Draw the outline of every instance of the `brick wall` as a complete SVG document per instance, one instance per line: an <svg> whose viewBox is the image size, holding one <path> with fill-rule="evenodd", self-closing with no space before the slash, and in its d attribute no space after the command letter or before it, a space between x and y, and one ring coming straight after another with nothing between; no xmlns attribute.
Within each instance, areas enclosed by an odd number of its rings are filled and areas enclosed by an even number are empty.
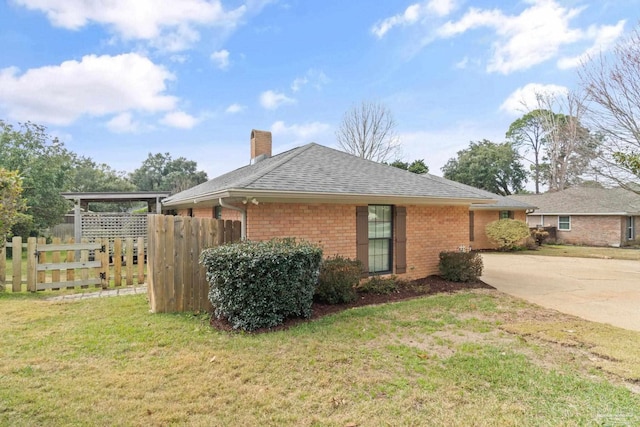
<svg viewBox="0 0 640 427"><path fill-rule="evenodd" d="M567 231L557 229L557 241L561 243L582 245L605 246L619 246L625 243L624 234L622 234L622 223L626 222L626 217L616 216L591 216L587 215L583 216L571 215L571 230ZM557 217L554 218L545 216L545 222L549 222L557 227Z"/></svg>
<svg viewBox="0 0 640 427"><path fill-rule="evenodd" d="M430 206L407 206L407 278L418 278L438 273L439 254L443 251L455 251L460 247L469 245L469 237L468 206L448 206L444 207Z"/></svg>
<svg viewBox="0 0 640 427"><path fill-rule="evenodd" d="M267 240L273 238L295 237L319 244L323 249L325 258L338 254L355 260L356 254L356 205L326 204L268 203L260 203L259 205L247 204L247 238L251 240ZM407 206L407 254L407 273L401 276L408 279L418 278L438 273L439 252L456 250L461 246L469 246L468 206L412 206ZM223 219L239 219L241 213L223 208ZM212 216L212 208L193 210L194 216Z"/></svg>
<svg viewBox="0 0 640 427"><path fill-rule="evenodd" d="M497 246L488 239L485 231L487 224L499 219L500 211L498 210L474 210L474 239L470 244L473 249L495 249ZM523 210L516 210L514 213L514 219L526 222L526 212Z"/></svg>
<svg viewBox="0 0 640 427"><path fill-rule="evenodd" d="M247 220L247 238L251 240L267 240L273 238L295 237L319 244L323 249L325 258L336 254L351 258L356 258L356 214L355 205L313 204L272 203L261 203L257 205L248 205Z"/></svg>

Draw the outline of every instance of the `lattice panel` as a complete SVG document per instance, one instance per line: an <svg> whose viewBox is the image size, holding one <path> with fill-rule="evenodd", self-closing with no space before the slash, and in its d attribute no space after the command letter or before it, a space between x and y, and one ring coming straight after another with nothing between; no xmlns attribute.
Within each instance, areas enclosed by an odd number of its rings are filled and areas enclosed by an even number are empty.
<svg viewBox="0 0 640 427"><path fill-rule="evenodd" d="M85 213L81 215L82 223L82 237L92 241L97 239L108 238L111 242L115 237L120 237L124 239L130 237L135 239L139 237L144 237L146 241L147 231L147 214L109 213Z"/></svg>

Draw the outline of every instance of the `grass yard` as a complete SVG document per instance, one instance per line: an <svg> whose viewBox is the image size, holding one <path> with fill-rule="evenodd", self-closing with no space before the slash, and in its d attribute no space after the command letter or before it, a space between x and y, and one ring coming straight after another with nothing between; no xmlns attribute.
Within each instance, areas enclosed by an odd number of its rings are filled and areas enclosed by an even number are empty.
<svg viewBox="0 0 640 427"><path fill-rule="evenodd" d="M145 296L94 299L71 303L43 301L41 295L0 293L0 425L22 426L43 425L123 425L318 426L445 425L449 426L640 425L640 348L640 333L599 325L535 307L492 290L475 290L431 296L393 304L356 308L277 332L258 335L220 332L210 327L206 315L171 315L149 314Z"/></svg>
<svg viewBox="0 0 640 427"><path fill-rule="evenodd" d="M544 244L537 250L532 251L512 252L515 253L522 253L538 255L570 257L595 258L606 258L628 260L640 260L640 249L636 248L591 247L587 246L558 245Z"/></svg>

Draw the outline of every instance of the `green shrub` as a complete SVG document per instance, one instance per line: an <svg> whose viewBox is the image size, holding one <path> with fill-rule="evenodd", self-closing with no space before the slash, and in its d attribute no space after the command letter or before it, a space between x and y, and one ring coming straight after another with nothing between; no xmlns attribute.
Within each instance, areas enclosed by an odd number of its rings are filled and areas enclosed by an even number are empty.
<svg viewBox="0 0 640 427"><path fill-rule="evenodd" d="M340 304L354 301L356 297L355 287L359 282L362 270L362 266L361 262L357 260L353 260L336 255L335 257L323 260L321 267L317 285L314 297L317 301L329 304Z"/></svg>
<svg viewBox="0 0 640 427"><path fill-rule="evenodd" d="M498 248L504 250L511 250L520 242L530 236L530 232L526 223L520 220L506 219L500 219L487 224L486 229L486 233L489 239L498 245Z"/></svg>
<svg viewBox="0 0 640 427"><path fill-rule="evenodd" d="M299 243L292 239L261 242L247 241L229 245L224 245L208 249L202 252L200 260L206 267L208 280L210 284L209 298L214 308L214 315L218 318L226 318L234 328L250 331L260 328L274 327L282 323L288 317L310 317L313 298L322 259L322 249L307 242Z"/></svg>
<svg viewBox="0 0 640 427"><path fill-rule="evenodd" d="M439 256L439 268L441 276L447 280L458 282L472 282L477 280L482 274L483 266L483 262L479 253L475 252L441 252Z"/></svg>
<svg viewBox="0 0 640 427"><path fill-rule="evenodd" d="M397 291L398 287L397 280L395 276L382 277L378 276L373 276L359 285L357 289L359 292L366 293L378 294L387 295Z"/></svg>

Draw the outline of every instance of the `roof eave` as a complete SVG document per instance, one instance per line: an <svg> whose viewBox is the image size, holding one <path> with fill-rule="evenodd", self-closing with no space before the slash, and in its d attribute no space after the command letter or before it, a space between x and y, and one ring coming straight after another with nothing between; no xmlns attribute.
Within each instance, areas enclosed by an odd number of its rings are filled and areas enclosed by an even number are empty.
<svg viewBox="0 0 640 427"><path fill-rule="evenodd" d="M322 203L349 204L361 203L365 204L376 203L399 204L430 205L462 205L496 203L496 199L460 198L429 196L389 195L371 194L339 193L302 192L288 191L258 190L248 189L228 189L228 190L212 192L207 194L201 194L196 197L177 200L163 201L163 206L169 208L193 207L195 204L216 205L219 198L243 200L251 198L261 202L277 202Z"/></svg>

